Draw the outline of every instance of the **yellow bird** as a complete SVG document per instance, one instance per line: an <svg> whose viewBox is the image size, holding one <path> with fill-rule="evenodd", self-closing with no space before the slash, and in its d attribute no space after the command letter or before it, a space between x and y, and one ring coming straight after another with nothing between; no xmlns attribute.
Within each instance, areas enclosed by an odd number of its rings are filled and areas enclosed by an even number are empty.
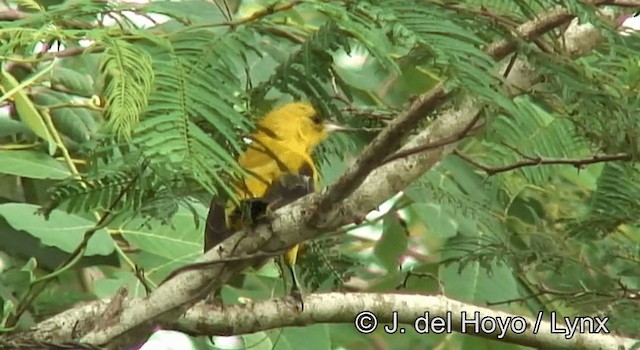
<svg viewBox="0 0 640 350"><path fill-rule="evenodd" d="M267 204L272 204L277 198L288 203L315 190L319 184L319 174L311 155L314 148L327 137L330 132L345 129L337 125L325 121L310 104L301 102L286 104L272 111L259 121L256 131L250 137L251 143L246 151L238 157L238 162L246 171L248 175L232 186L240 202L261 199ZM214 197L208 214L205 231L204 247L206 251L216 246L242 227L243 223L241 211L234 201L229 200L225 206L219 204ZM286 253L284 259L293 279L292 294L301 301L301 292L294 268L299 246L295 246ZM301 192L298 179L308 177L307 186ZM295 192L282 182L292 182L287 179L295 180L293 185L299 187ZM284 191L289 193L276 193Z"/></svg>

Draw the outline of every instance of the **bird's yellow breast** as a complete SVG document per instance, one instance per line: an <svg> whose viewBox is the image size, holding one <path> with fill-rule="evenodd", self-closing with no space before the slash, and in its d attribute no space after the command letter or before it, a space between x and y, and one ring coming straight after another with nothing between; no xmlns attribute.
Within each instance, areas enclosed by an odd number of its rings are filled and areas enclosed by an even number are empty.
<svg viewBox="0 0 640 350"><path fill-rule="evenodd" d="M258 124L257 131L250 136L251 143L246 151L238 157L238 163L248 174L240 181L235 184L235 192L238 200L264 197L271 185L279 180L282 175L288 173L303 174L312 176L316 189L319 184L319 175L311 155L313 148L326 137L327 133L314 108L307 103L298 102L286 104L268 113ZM236 208L234 202L230 201L227 206L227 216Z"/></svg>

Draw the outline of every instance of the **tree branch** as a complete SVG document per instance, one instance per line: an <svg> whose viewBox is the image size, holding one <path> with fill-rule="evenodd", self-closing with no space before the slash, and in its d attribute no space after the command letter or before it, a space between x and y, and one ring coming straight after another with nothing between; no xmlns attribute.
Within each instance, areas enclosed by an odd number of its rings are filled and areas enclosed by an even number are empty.
<svg viewBox="0 0 640 350"><path fill-rule="evenodd" d="M589 157L572 159L573 158L551 158L547 157L522 155L523 159L511 164L503 166L498 166L494 167L483 164L472 159L472 158L457 150L454 150L453 153L467 162L484 171L490 176L498 173L505 172L525 167L543 165L571 165L577 168L583 168L584 166L598 163L614 161L628 161L632 159L631 155L624 153L601 155L594 155Z"/></svg>
<svg viewBox="0 0 640 350"><path fill-rule="evenodd" d="M26 18L29 15L26 13L18 10L10 9L6 9L8 10L0 11L0 21L13 21Z"/></svg>
<svg viewBox="0 0 640 350"><path fill-rule="evenodd" d="M255 21L267 16L278 12L287 11L297 6L304 2L301 0L295 0L287 3L281 4L273 4L248 16L234 21L230 21L220 24L221 25L234 27L240 25Z"/></svg>
<svg viewBox="0 0 640 350"><path fill-rule="evenodd" d="M618 336L602 334L605 332L577 333L570 337L563 333L552 333L552 328L557 331L568 328L563 319L552 327L550 320L551 314L533 315L537 318L515 316L507 313L456 301L443 296L393 293L384 294L374 293L323 293L306 296L304 313L297 311L293 299L281 298L239 305L227 306L223 309L210 306L203 302L198 303L179 318L160 323L163 328L179 330L192 335L214 335L245 334L291 326L301 326L317 323L347 323L366 333L379 329L385 330L383 323L390 323L387 329L393 330L394 325L399 326L395 333L400 333L400 328L404 328L406 332L415 332L416 321L428 314L432 333L436 330L436 319L442 319L443 327L450 327L450 331L477 336L487 339L498 339L510 343L545 349L605 349L630 348L634 340ZM67 311L41 323L37 329L21 335L25 339L35 339L40 342L62 339L67 342L72 340L71 324L86 319L98 317L106 311L108 302L97 301L86 305L75 311ZM485 319L484 325L493 320L510 321L509 325L523 328L522 333L498 328L492 332L483 331L479 325L477 330L473 319ZM424 320L416 324L424 329ZM132 299L130 303L135 304L139 299Z"/></svg>

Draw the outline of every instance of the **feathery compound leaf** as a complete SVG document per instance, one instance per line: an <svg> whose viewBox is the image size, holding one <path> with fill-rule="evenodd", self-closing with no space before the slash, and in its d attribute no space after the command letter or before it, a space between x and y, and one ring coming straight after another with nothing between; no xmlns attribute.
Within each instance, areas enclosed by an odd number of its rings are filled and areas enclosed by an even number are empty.
<svg viewBox="0 0 640 350"><path fill-rule="evenodd" d="M320 12L326 15L340 30L342 35L352 38L354 43L356 42L367 50L372 56L376 58L383 67L395 73L400 73L398 65L391 57L393 50L393 46L387 32L393 29L389 20L395 19L387 14L384 8L379 8L373 7L365 3L357 3L345 13L345 9L339 3L331 2L314 3ZM349 46L344 46L345 51L349 53Z"/></svg>
<svg viewBox="0 0 640 350"><path fill-rule="evenodd" d="M640 194L640 172L637 167L630 164L610 162L606 164L597 181L597 188L592 196L587 213L569 225L569 233L585 239L592 239L598 235L602 236L611 233L619 226L623 224L637 224L640 220L640 205L638 201Z"/></svg>
<svg viewBox="0 0 640 350"><path fill-rule="evenodd" d="M154 77L154 73L152 68L151 59L148 53L125 41L116 39L104 41L106 48L100 63L100 70L105 80L105 87L104 92L106 101L105 108L105 116L117 135L129 138L132 131L137 124L141 113L146 108Z"/></svg>
<svg viewBox="0 0 640 350"><path fill-rule="evenodd" d="M345 281L346 281L355 274L355 270L362 267L361 261L352 256L341 253L339 248L344 238L330 237L323 237L308 243L304 247L304 253L300 255L297 264L300 268L300 277L305 286L316 292L319 288L333 290L342 288Z"/></svg>
<svg viewBox="0 0 640 350"><path fill-rule="evenodd" d="M252 93L252 100L262 100L267 93L274 87L299 99L303 96L311 100L318 109L325 115L341 115L341 111L327 103L332 100L331 95L331 79L337 76L333 69L333 58L330 53L342 49L348 52L350 48L346 33L339 28L335 22L329 21L306 39L299 49L286 58L276 69L270 79L255 87ZM336 83L341 84L341 80L337 78ZM272 35L267 30L263 34Z"/></svg>
<svg viewBox="0 0 640 350"><path fill-rule="evenodd" d="M15 2L19 5L17 6L23 7L27 9L38 11L42 11L44 10L40 4L36 1L32 0L18 0Z"/></svg>
<svg viewBox="0 0 640 350"><path fill-rule="evenodd" d="M240 29L229 33L217 34L209 30L193 30L173 34L165 45L150 46L149 51L153 57L156 74L154 90L150 98L150 102L134 140L154 162L163 162L170 168L182 174L187 174L212 193L216 192L216 186L230 192L227 183L222 177L236 173L239 169L230 150L237 152L241 149L239 133L246 132L251 124L248 119L235 108L243 105L243 87L238 77L242 71L241 61L236 59L252 49L254 37L252 32Z"/></svg>
<svg viewBox="0 0 640 350"><path fill-rule="evenodd" d="M485 53L481 48L489 43L491 39L499 34L499 30L492 26L490 30L477 26L470 26L469 21L477 19L475 15L461 11L445 10L442 5L425 3L420 1L406 1L390 1L389 5L396 17L396 21L414 34L419 39L419 43L428 47L435 55L435 62L455 84L479 99L483 99L511 111L517 111L509 100L495 90L500 84L494 72L496 64L491 56ZM423 56L423 49L415 52Z"/></svg>
<svg viewBox="0 0 640 350"><path fill-rule="evenodd" d="M490 127L485 140L491 142L490 146L491 152L484 153L488 156L483 160L486 164L500 166L513 163L523 159L523 155L513 150L519 150L531 157L543 156L548 157L577 157L585 154L585 143L576 137L571 137L574 133L573 124L565 118L561 118L537 105L529 97L518 97L514 99L514 103L521 112L517 118L500 115L491 121ZM556 166L550 165L543 167L526 167L516 170L515 174L522 174L530 184L541 185L565 166ZM477 157L484 157L482 154Z"/></svg>
<svg viewBox="0 0 640 350"><path fill-rule="evenodd" d="M107 210L113 216L124 214L128 217L152 217L164 222L170 219L178 208L179 197L173 193L173 189L182 189L186 187L181 178L167 176L161 164L155 167L132 153L128 156L121 158L112 158L109 163L102 166L98 165L99 161L95 160L90 164L93 170L83 180L69 179L59 183L49 190L50 196L48 205L41 209L45 216L58 207L62 207L69 213Z"/></svg>

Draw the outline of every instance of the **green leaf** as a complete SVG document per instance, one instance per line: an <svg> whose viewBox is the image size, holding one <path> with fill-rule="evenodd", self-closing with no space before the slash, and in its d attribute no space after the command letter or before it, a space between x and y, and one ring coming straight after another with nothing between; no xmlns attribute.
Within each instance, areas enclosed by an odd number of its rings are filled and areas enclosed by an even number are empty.
<svg viewBox="0 0 640 350"><path fill-rule="evenodd" d="M5 203L0 206L0 214L14 229L25 231L29 233L40 240L44 245L56 247L66 252L73 252L82 241L85 232L95 226L95 223L75 215L71 215L59 210L52 210L48 221L43 216L36 213L40 207L32 204L14 203ZM99 229L89 241L86 248L85 256L98 255L107 255L115 250L114 242L106 229Z"/></svg>
<svg viewBox="0 0 640 350"><path fill-rule="evenodd" d="M240 28L225 35L216 36L207 30L194 30L173 35L167 45L149 46L149 53L153 58L154 70L158 72L144 117L135 133L133 141L143 149L148 157L182 174L187 174L213 194L219 191L232 192L228 181L222 179L227 176L235 177L239 168L232 154L241 150L242 143L239 134L249 131L252 122L241 111L244 93L238 77L242 75L241 61L231 59L251 50L251 45L255 40L253 33Z"/></svg>
<svg viewBox="0 0 640 350"><path fill-rule="evenodd" d="M59 180L68 178L72 175L67 168L59 161L41 152L25 150L0 150L0 173L8 174L23 177L38 179L54 179Z"/></svg>
<svg viewBox="0 0 640 350"><path fill-rule="evenodd" d="M282 334L277 335L277 341L274 350L294 350L302 348L310 350L328 350L332 349L331 338L329 332L329 327L325 324L315 324L303 328L297 327L287 327L282 330Z"/></svg>
<svg viewBox="0 0 640 350"><path fill-rule="evenodd" d="M35 259L31 258L30 258L20 270L20 271L32 273L37 267L37 262Z"/></svg>
<svg viewBox="0 0 640 350"><path fill-rule="evenodd" d="M27 259L34 258L40 268L52 271L59 267L65 261L69 260L70 254L52 246L47 246L40 244L40 240L29 233L21 230L18 230L9 225L5 219L0 216L0 251L6 252L10 252L11 256L20 259ZM104 255L84 256L73 266L80 268L99 265L120 267L120 260L115 251L109 255ZM26 281L24 286L19 288L26 288Z"/></svg>
<svg viewBox="0 0 640 350"><path fill-rule="evenodd" d="M161 283L171 272L186 265L186 264L191 263L202 254L195 254L182 260L178 259L170 259L144 251L140 251L131 257L136 265L143 270L146 278L157 285ZM129 290L129 296L144 297L147 295L144 287L137 277L127 283L131 287Z"/></svg>
<svg viewBox="0 0 640 350"><path fill-rule="evenodd" d="M139 293L140 284L138 279L133 272L127 271L118 271L109 276L112 278L103 278L95 281L94 286L96 297L101 298L108 298L116 294L116 293L121 287L125 287L129 290L129 295L133 297L138 296L145 296Z"/></svg>
<svg viewBox="0 0 640 350"><path fill-rule="evenodd" d="M0 332L2 329L5 325L8 319L11 315L14 308L14 304L12 300L8 299L10 300L3 300L3 308L2 317L0 320ZM4 289L4 286L0 286L1 287Z"/></svg>
<svg viewBox="0 0 640 350"><path fill-rule="evenodd" d="M406 252L408 240L407 233L405 229L395 215L390 214L385 216L383 223L383 229L382 236L378 241L374 249L374 252L388 271L397 271L400 262L399 260L402 255Z"/></svg>
<svg viewBox="0 0 640 350"><path fill-rule="evenodd" d="M67 68L57 65L53 70L51 78L51 82L52 86L60 85L63 86L73 93L76 93L82 96L92 95L96 92L93 86L93 79L88 75L82 74L75 70Z"/></svg>
<svg viewBox="0 0 640 350"><path fill-rule="evenodd" d="M30 258L20 270L21 272L25 272L29 275L29 279L30 283L34 281L35 279L34 272L38 266L38 261L34 258Z"/></svg>
<svg viewBox="0 0 640 350"><path fill-rule="evenodd" d="M56 148L56 144L45 124L43 118L35 107L33 103L28 97L23 85L28 85L24 83L20 83L8 72L1 68L0 73L0 82L6 93L2 98L2 101L12 96L6 96L11 92L12 92L14 104L18 115L25 125L38 136L48 142L50 155L54 153ZM48 68L35 75L38 76L44 74L50 68Z"/></svg>
<svg viewBox="0 0 640 350"><path fill-rule="evenodd" d="M91 139L96 131L98 126L91 113L85 108L76 107L62 108L55 107L49 110L55 128L63 135L78 143L82 143ZM52 106L71 103L72 99L70 95L54 91L42 89L33 94L33 99L39 106Z"/></svg>
<svg viewBox="0 0 640 350"><path fill-rule="evenodd" d="M273 278L279 278L281 277L281 273L280 269L275 262L275 260L271 260L268 262L263 266L258 269L255 273L260 276L268 277Z"/></svg>
<svg viewBox="0 0 640 350"><path fill-rule="evenodd" d="M16 2L20 7L31 10L40 11L44 11L43 7L36 1L32 0L17 0Z"/></svg>
<svg viewBox="0 0 640 350"><path fill-rule="evenodd" d="M145 222L141 220L133 220L121 229L122 236L129 242L142 250L156 255L172 261L177 261L185 263L191 261L203 252L203 232L204 222L203 218L206 217L208 208L201 205L195 207L200 217L199 227L196 229L192 214L189 210L181 207L171 220L171 225L163 224L159 222Z"/></svg>
<svg viewBox="0 0 640 350"><path fill-rule="evenodd" d="M105 115L109 123L118 135L128 138L131 132L137 125L140 115L147 106L148 99L154 79L154 72L152 68L151 58L147 52L125 41L114 39L105 41L106 48L101 58L100 70L106 82L104 92L106 100L105 109Z"/></svg>
<svg viewBox="0 0 640 350"><path fill-rule="evenodd" d="M446 289L448 296L461 300L469 302L499 302L519 297L517 281L508 267L502 264L494 264L490 273L478 263L471 263L459 272L459 264L453 264L446 266L441 266L440 271L440 276Z"/></svg>
<svg viewBox="0 0 640 350"><path fill-rule="evenodd" d="M245 344L243 349L267 350L274 350L274 345L266 332L259 332L255 333L242 335Z"/></svg>
<svg viewBox="0 0 640 350"><path fill-rule="evenodd" d="M15 135L19 133L30 133L31 131L22 123L18 121L5 117L0 116L0 138L2 138Z"/></svg>

